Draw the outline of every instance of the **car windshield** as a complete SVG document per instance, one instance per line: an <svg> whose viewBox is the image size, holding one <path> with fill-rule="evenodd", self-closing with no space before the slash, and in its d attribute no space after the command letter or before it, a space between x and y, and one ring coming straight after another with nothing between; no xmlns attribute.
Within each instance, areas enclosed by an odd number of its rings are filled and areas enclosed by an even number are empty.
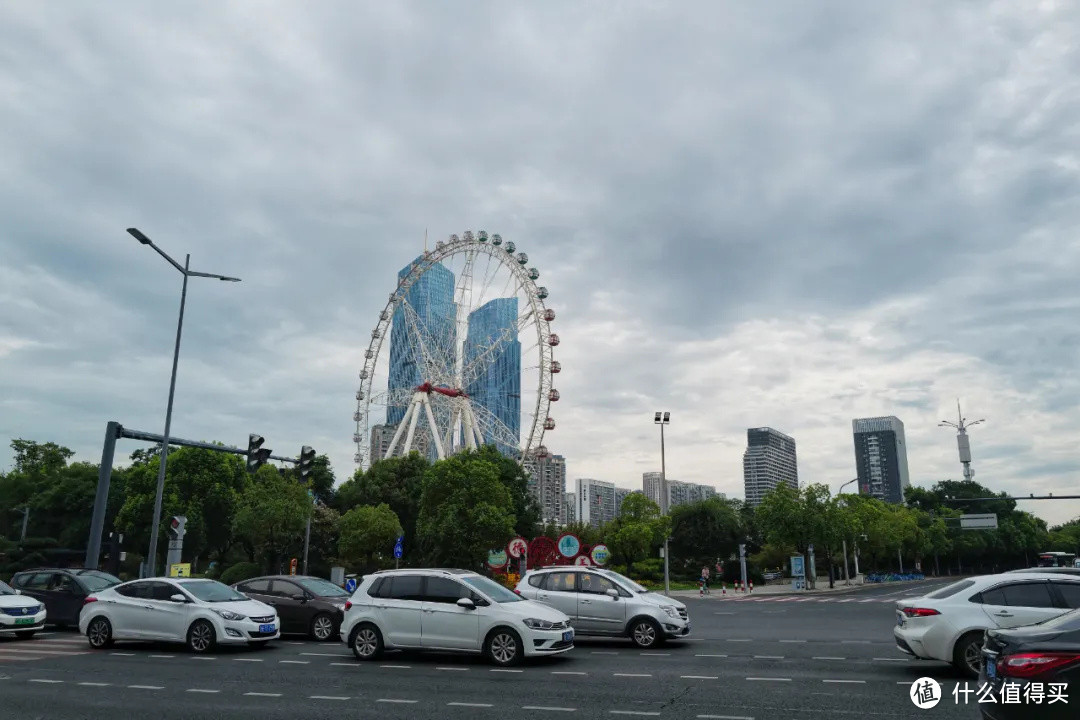
<svg viewBox="0 0 1080 720"><path fill-rule="evenodd" d="M649 592L646 588L642 586L630 579L616 572L610 571L605 571L604 574L611 576L627 587L640 594Z"/></svg>
<svg viewBox="0 0 1080 720"><path fill-rule="evenodd" d="M522 601L524 599L491 579L478 575L460 577L464 582L488 596L494 601L498 603L505 603Z"/></svg>
<svg viewBox="0 0 1080 720"><path fill-rule="evenodd" d="M94 592L102 590L111 587L120 583L120 579L107 573L96 571L91 571L78 574L78 578L89 591Z"/></svg>
<svg viewBox="0 0 1080 720"><path fill-rule="evenodd" d="M976 580L966 579L948 585L940 589L925 596L925 597L935 599L943 599L954 595L961 591L974 585Z"/></svg>
<svg viewBox="0 0 1080 720"><path fill-rule="evenodd" d="M199 600L207 602L231 602L247 600L248 598L219 582L210 580L200 580L198 581L183 581L179 583L183 589Z"/></svg>
<svg viewBox="0 0 1080 720"><path fill-rule="evenodd" d="M14 595L15 593L14 589L2 581L0 581L0 595Z"/></svg>
<svg viewBox="0 0 1080 720"><path fill-rule="evenodd" d="M311 578L297 581L303 588L317 597L349 597L350 594L338 586L329 581L319 578Z"/></svg>

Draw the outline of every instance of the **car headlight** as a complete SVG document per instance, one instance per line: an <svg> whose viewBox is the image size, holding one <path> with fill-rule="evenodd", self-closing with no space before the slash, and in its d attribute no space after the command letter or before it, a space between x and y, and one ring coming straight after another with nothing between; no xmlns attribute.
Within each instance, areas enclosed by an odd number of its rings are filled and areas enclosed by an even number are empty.
<svg viewBox="0 0 1080 720"><path fill-rule="evenodd" d="M246 619L244 615L225 610L214 609L213 611L224 619L231 621L240 621Z"/></svg>
<svg viewBox="0 0 1080 720"><path fill-rule="evenodd" d="M539 630L554 630L554 623L544 620L532 618L528 618L523 621L526 626L532 629Z"/></svg>
<svg viewBox="0 0 1080 720"><path fill-rule="evenodd" d="M660 607L667 615L673 618L678 618L678 611L676 606L665 605Z"/></svg>

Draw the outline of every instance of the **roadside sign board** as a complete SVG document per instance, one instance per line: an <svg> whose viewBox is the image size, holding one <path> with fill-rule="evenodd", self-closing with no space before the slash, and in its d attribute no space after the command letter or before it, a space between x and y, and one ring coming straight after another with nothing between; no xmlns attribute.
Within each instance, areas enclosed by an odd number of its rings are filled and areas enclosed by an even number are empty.
<svg viewBox="0 0 1080 720"><path fill-rule="evenodd" d="M487 564L493 569L497 569L506 566L508 558L505 550L493 550L489 552Z"/></svg>
<svg viewBox="0 0 1080 720"><path fill-rule="evenodd" d="M357 582L356 578L348 578L345 582L345 590L350 593L354 593L357 587Z"/></svg>
<svg viewBox="0 0 1080 720"><path fill-rule="evenodd" d="M518 559L522 557L527 553L528 545L527 541L521 537L514 537L507 545L508 556L514 559Z"/></svg>
<svg viewBox="0 0 1080 720"><path fill-rule="evenodd" d="M800 555L791 556L790 560L791 566L791 574L793 578L800 577L805 577L805 562L804 557Z"/></svg>
<svg viewBox="0 0 1080 720"><path fill-rule="evenodd" d="M581 548L581 542L575 535L567 533L560 536L557 541L557 547L560 553L566 558L573 558L577 556Z"/></svg>
<svg viewBox="0 0 1080 720"><path fill-rule="evenodd" d="M590 555L594 564L599 565L603 565L608 562L610 555L607 545L599 544L592 548Z"/></svg>
<svg viewBox="0 0 1080 720"><path fill-rule="evenodd" d="M290 569L289 574L294 577L297 573L297 558L292 558L290 561Z"/></svg>
<svg viewBox="0 0 1080 720"><path fill-rule="evenodd" d="M394 558L398 559L402 558L403 554L403 536L399 536L396 542L394 549Z"/></svg>
<svg viewBox="0 0 1080 720"><path fill-rule="evenodd" d="M170 566L169 573L169 577L190 577L190 569L191 571L190 563L175 563Z"/></svg>
<svg viewBox="0 0 1080 720"><path fill-rule="evenodd" d="M965 530L976 529L994 529L998 528L998 518L994 512L989 514L965 514L960 517L960 528Z"/></svg>

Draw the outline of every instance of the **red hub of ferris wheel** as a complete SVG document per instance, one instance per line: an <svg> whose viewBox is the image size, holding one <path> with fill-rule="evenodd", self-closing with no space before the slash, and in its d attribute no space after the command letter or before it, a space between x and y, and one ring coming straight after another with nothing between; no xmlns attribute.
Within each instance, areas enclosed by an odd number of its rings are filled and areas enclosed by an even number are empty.
<svg viewBox="0 0 1080 720"><path fill-rule="evenodd" d="M415 392L419 392L429 394L433 392L449 397L468 397L467 393L460 389L437 386L429 382L425 382L415 388Z"/></svg>

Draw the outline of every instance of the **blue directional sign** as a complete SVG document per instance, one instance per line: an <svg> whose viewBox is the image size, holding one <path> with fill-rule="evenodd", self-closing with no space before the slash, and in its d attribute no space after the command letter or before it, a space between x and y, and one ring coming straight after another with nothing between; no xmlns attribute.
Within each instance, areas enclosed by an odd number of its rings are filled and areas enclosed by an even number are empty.
<svg viewBox="0 0 1080 720"><path fill-rule="evenodd" d="M357 580L354 578L348 578L345 583L345 590L350 593L355 592L357 585Z"/></svg>
<svg viewBox="0 0 1080 720"><path fill-rule="evenodd" d="M399 560L403 555L403 536L399 536L396 542L394 549L394 557Z"/></svg>

